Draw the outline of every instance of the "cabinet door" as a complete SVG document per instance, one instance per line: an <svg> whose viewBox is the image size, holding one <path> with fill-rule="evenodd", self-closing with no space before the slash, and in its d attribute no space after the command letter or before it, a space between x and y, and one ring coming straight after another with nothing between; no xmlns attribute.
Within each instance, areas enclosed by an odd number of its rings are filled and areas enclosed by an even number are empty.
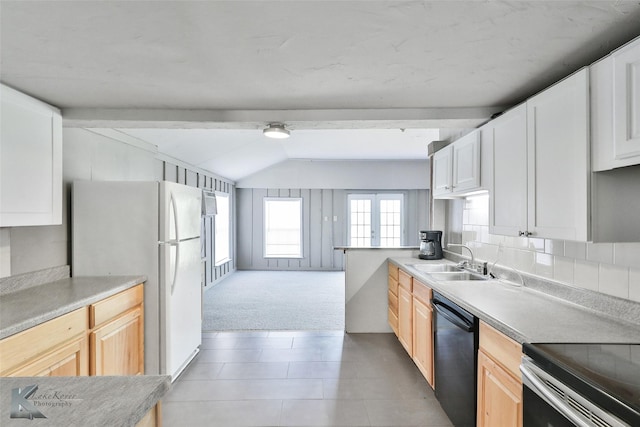
<svg viewBox="0 0 640 427"><path fill-rule="evenodd" d="M66 344L39 358L24 365L20 368L9 375L15 377L44 376L77 376L88 375L88 348L86 335L85 336Z"/></svg>
<svg viewBox="0 0 640 427"><path fill-rule="evenodd" d="M589 90L588 69L585 68L527 101L528 199L527 231L533 236L558 239L584 241L588 240L589 166L589 109L588 96Z"/></svg>
<svg viewBox="0 0 640 427"><path fill-rule="evenodd" d="M632 157L638 157L640 163L640 40L637 41L613 53L614 81L614 153L615 159L626 159Z"/></svg>
<svg viewBox="0 0 640 427"><path fill-rule="evenodd" d="M451 186L454 193L467 191L479 188L480 184L480 147L479 136L480 134L477 130L456 141L452 146L452 181Z"/></svg>
<svg viewBox="0 0 640 427"><path fill-rule="evenodd" d="M523 423L522 418L522 384L511 376L508 372L503 369L481 350L478 350L478 402L477 427L521 427Z"/></svg>
<svg viewBox="0 0 640 427"><path fill-rule="evenodd" d="M413 311L412 307L413 303L411 293L403 287L399 287L398 292L398 338L401 343L410 356L412 356L413 348L413 324L412 319L413 315Z"/></svg>
<svg viewBox="0 0 640 427"><path fill-rule="evenodd" d="M433 175L433 183L432 187L434 196L450 194L452 190L452 146L450 145L434 153L432 161Z"/></svg>
<svg viewBox="0 0 640 427"><path fill-rule="evenodd" d="M413 302L413 360L431 387L433 388L433 341L432 310L429 305L414 297Z"/></svg>
<svg viewBox="0 0 640 427"><path fill-rule="evenodd" d="M92 357L91 364L91 375L144 375L144 361L143 322L142 307L138 307L94 330L90 335L90 341Z"/></svg>
<svg viewBox="0 0 640 427"><path fill-rule="evenodd" d="M492 194L490 201L490 233L495 234L516 236L526 230L527 220L527 117L526 104L522 104L506 113L492 122L492 149L493 153Z"/></svg>
<svg viewBox="0 0 640 427"><path fill-rule="evenodd" d="M0 84L1 101L0 148L2 155L0 159L0 227L61 224L62 220L62 120L58 110L33 98Z"/></svg>

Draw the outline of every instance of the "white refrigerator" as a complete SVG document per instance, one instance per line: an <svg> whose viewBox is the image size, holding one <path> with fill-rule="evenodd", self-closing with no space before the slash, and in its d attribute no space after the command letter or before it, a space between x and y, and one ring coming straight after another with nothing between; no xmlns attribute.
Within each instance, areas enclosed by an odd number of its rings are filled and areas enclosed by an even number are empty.
<svg viewBox="0 0 640 427"><path fill-rule="evenodd" d="M146 275L147 279L144 287L145 345L145 373L171 375L173 381L196 355L201 344L202 274L200 234L201 230L201 189L169 182L74 181L72 192L72 276L112 275Z"/></svg>

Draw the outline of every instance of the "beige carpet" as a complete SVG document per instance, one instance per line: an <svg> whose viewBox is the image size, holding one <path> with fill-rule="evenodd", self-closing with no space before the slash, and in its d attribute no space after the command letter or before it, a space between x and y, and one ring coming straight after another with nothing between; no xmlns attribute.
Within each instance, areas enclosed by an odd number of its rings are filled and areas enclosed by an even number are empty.
<svg viewBox="0 0 640 427"><path fill-rule="evenodd" d="M248 330L344 330L345 320L344 272L257 271L237 271L204 293L204 308L203 331Z"/></svg>

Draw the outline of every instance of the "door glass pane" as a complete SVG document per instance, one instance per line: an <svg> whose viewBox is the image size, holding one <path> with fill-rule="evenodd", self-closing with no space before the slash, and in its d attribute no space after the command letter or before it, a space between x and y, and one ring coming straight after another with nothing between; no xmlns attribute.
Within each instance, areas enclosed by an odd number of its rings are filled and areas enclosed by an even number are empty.
<svg viewBox="0 0 640 427"><path fill-rule="evenodd" d="M371 246L371 200L353 199L350 202L351 221L350 228L350 246L363 247L367 247Z"/></svg>
<svg viewBox="0 0 640 427"><path fill-rule="evenodd" d="M380 246L401 246L401 225L400 220L401 204L401 200L380 200Z"/></svg>

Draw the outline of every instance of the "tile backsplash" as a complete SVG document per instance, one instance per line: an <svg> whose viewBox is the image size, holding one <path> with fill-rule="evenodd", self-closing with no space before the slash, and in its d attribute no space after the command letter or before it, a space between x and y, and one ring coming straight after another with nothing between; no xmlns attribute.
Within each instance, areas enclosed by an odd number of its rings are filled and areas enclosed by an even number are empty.
<svg viewBox="0 0 640 427"><path fill-rule="evenodd" d="M588 243L547 239L504 236L489 234L489 195L467 197L464 202L462 225L462 243L471 247L477 259L488 262L490 267L496 260L498 265L515 268L521 272L535 275L569 285L583 288L634 301L640 302L640 243Z"/></svg>

